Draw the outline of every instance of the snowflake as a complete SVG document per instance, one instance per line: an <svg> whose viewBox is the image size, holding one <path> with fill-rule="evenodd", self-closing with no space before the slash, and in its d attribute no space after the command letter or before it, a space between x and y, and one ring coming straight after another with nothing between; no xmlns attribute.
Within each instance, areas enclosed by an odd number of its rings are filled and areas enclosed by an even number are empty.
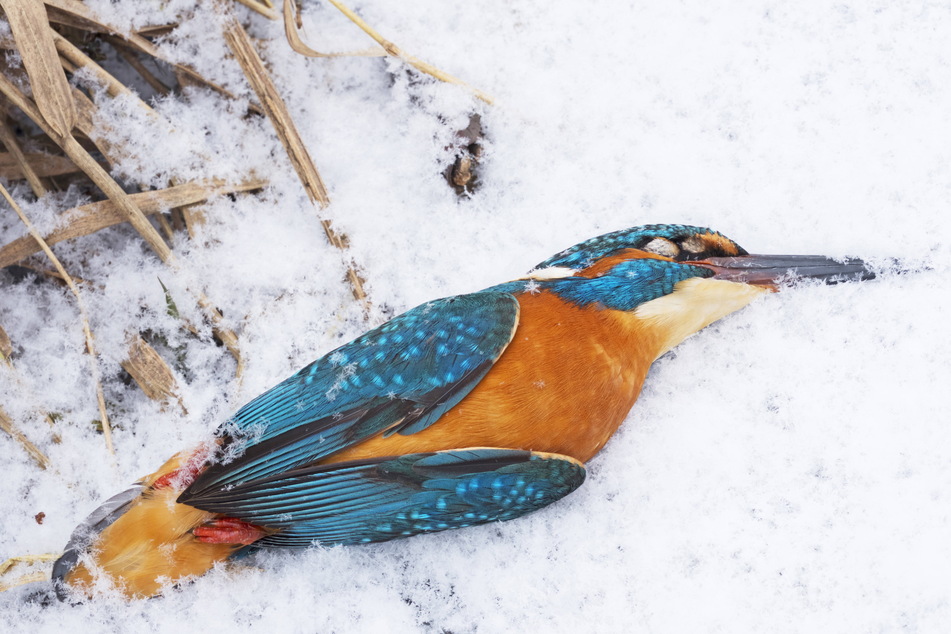
<svg viewBox="0 0 951 634"><path fill-rule="evenodd" d="M541 285L535 280L529 280L524 287L525 291L532 295L536 295L540 293Z"/></svg>
<svg viewBox="0 0 951 634"><path fill-rule="evenodd" d="M337 366L342 364L345 359L345 355L338 351L336 351L329 355L329 360L332 365Z"/></svg>

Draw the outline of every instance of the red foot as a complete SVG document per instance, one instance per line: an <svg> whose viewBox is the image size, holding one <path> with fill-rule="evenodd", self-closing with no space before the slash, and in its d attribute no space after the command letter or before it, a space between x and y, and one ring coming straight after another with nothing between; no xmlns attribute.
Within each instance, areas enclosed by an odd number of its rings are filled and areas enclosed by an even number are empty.
<svg viewBox="0 0 951 634"><path fill-rule="evenodd" d="M236 544L249 545L268 534L263 528L234 518L225 517L210 521L201 526L195 528L192 532L197 540L205 543L224 544Z"/></svg>

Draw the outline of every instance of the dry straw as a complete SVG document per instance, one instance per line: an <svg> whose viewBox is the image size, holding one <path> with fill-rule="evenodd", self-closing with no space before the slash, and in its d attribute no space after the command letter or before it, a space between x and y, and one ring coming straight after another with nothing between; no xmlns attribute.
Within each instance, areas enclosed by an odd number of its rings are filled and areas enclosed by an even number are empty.
<svg viewBox="0 0 951 634"><path fill-rule="evenodd" d="M67 75L81 69L96 79L110 97L130 98L159 125L174 126L163 119L132 89L98 64L88 45L107 44L147 85L163 96L190 84L204 87L232 100L235 95L189 66L169 60L149 38L169 33L176 24L149 25L137 30L109 24L78 0L0 0L13 37L0 46L18 51L23 70L0 58L0 177L9 181L25 180L36 199L76 183L88 190L92 183L104 199L61 212L56 228L42 235L8 191L0 185L0 192L27 228L26 234L0 247L0 269L14 264L38 271L66 285L75 298L86 343L106 448L113 454L111 427L87 311L77 278L70 275L51 249L51 245L85 236L128 222L163 262L210 323L214 333L236 359L236 376L240 377L244 365L237 334L226 326L216 303L184 281L192 278L167 241L180 232L193 238L203 218L202 203L216 196L240 196L268 185L251 173L238 183L212 182L171 183L166 189L130 194L109 173L108 168L126 153L97 124L98 106L85 92L70 85ZM331 198L272 78L243 25L229 13L222 34L236 62L240 65L259 102L247 104L248 116L267 116L312 204L329 243L342 254L351 291L368 313L370 305L358 267L347 251L347 238L334 229L328 214ZM489 96L408 53L387 40L339 0L327 0L379 44L377 48L347 53L320 53L306 44L301 36L299 19L290 0L285 0L279 13L271 0L235 0L272 21L283 18L287 39L292 49L307 57L394 56L420 72L469 89L484 102L493 103ZM147 397L186 410L176 373L140 332L129 335L127 357L121 364ZM0 428L14 439L41 469L51 468L48 457L19 430L7 412L0 408ZM0 327L0 362L26 394L29 383L20 379L10 358L16 350L4 330ZM0 565L0 578L18 566L48 563L56 554L13 558ZM0 583L0 591L49 576L32 571L11 583ZM180 317L167 290L169 308L187 331L198 334L202 329ZM149 67L171 69L179 86L170 85ZM52 424L59 416L37 407L33 410ZM31 259L42 251L55 270ZM24 130L40 130L30 138Z"/></svg>

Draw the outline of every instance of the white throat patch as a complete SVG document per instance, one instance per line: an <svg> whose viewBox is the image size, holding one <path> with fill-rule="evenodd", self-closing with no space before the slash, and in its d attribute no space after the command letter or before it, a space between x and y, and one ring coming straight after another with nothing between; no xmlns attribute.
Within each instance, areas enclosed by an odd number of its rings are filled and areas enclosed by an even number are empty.
<svg viewBox="0 0 951 634"><path fill-rule="evenodd" d="M691 335L717 320L744 307L764 293L771 292L767 288L723 280L704 278L689 278L676 284L672 293L640 305L633 312L634 316L648 323L661 334L662 348L658 355L662 355Z"/></svg>

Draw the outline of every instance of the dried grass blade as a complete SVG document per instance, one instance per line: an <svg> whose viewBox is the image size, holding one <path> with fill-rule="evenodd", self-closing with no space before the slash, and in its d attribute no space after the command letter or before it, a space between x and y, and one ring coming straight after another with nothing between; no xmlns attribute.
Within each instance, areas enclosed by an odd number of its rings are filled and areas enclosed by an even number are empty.
<svg viewBox="0 0 951 634"><path fill-rule="evenodd" d="M50 467L50 461L25 435L16 428L13 422L3 409L0 407L0 428L13 438L16 442L20 444L23 448L38 465L44 470Z"/></svg>
<svg viewBox="0 0 951 634"><path fill-rule="evenodd" d="M324 185L283 101L246 32L236 20L229 18L225 27L225 39L243 70L245 75L261 102L266 114L274 126L280 140L287 152L293 166L304 186L310 199L325 207L329 204L329 196Z"/></svg>
<svg viewBox="0 0 951 634"><path fill-rule="evenodd" d="M50 578L50 573L38 571L24 575L8 583L0 583L0 592L4 592L23 585L44 581Z"/></svg>
<svg viewBox="0 0 951 634"><path fill-rule="evenodd" d="M472 92L477 98L490 105L495 102L489 95L478 89L420 59L405 53L393 43L384 38L351 9L338 0L326 0L339 10L363 31L383 47L387 54L401 59L420 71L444 82L461 86Z"/></svg>
<svg viewBox="0 0 951 634"><path fill-rule="evenodd" d="M54 561L60 557L60 553L50 553L48 554L34 555L16 556L8 559L0 565L0 576L4 575L16 565L21 564L33 565L39 562L50 562Z"/></svg>
<svg viewBox="0 0 951 634"><path fill-rule="evenodd" d="M265 4L257 2L254 0L238 0L236 1L270 20L278 20L278 15L270 8Z"/></svg>
<svg viewBox="0 0 951 634"><path fill-rule="evenodd" d="M47 11L50 21L94 33L107 33L116 32L114 28L98 20L96 15L78 0L42 0L47 7Z"/></svg>
<svg viewBox="0 0 951 634"><path fill-rule="evenodd" d="M322 53L314 49L305 43L301 37L298 27L299 21L299 8L295 6L292 0L284 0L283 7L283 19L286 37L289 44L294 51L307 57L318 58L327 58L351 56L380 57L387 55L386 51L379 49L369 49L358 51L335 53Z"/></svg>
<svg viewBox="0 0 951 634"><path fill-rule="evenodd" d="M54 33L50 27L45 7L42 3L35 0L0 0L0 4L5 12L30 82L39 111L53 132L60 138L68 136L74 127L77 117L68 82L60 64L53 38Z"/></svg>
<svg viewBox="0 0 951 634"><path fill-rule="evenodd" d="M0 91L59 144L71 161L78 166L115 205L124 212L133 226L153 249L163 261L169 261L173 257L170 249L142 212L138 209L125 192L76 140L71 134L58 138L40 113L37 107L7 79L0 74Z"/></svg>
<svg viewBox="0 0 951 634"><path fill-rule="evenodd" d="M230 99L238 99L235 95L226 89L205 77L187 65L173 62L166 58L153 43L137 33L127 33L116 27L101 21L96 15L83 4L75 0L43 0L48 7L55 10L52 16L57 22L80 28L92 32L110 34L121 38L131 48L168 64L193 81L209 88ZM259 114L263 114L256 105L250 104L249 109Z"/></svg>
<svg viewBox="0 0 951 634"><path fill-rule="evenodd" d="M243 27L234 18L228 18L225 27L225 38L272 123L309 198L323 210L330 202L329 196L316 168L282 99ZM347 265L347 276L354 296L369 311L369 303L360 278L351 261ZM330 243L341 250L347 249L344 241L334 230L329 220L321 219L321 224Z"/></svg>
<svg viewBox="0 0 951 634"><path fill-rule="evenodd" d="M123 59L131 67L160 95L167 95L171 89L155 76L141 61L137 56L135 52L128 47L122 45L120 39L112 36L108 36L104 39L108 41Z"/></svg>
<svg viewBox="0 0 951 634"><path fill-rule="evenodd" d="M14 159L15 163L19 170L27 180L36 197L39 198L46 194L46 189L40 180L38 175L29 162L21 149L13 131L8 124L4 117L0 121L0 141L8 151L10 156Z"/></svg>
<svg viewBox="0 0 951 634"><path fill-rule="evenodd" d="M98 80L105 85L107 93L112 97L127 96L133 99L145 112L154 117L158 116L150 106L140 99L138 95L109 73L77 47L59 34L54 34L54 43L57 51L67 60L78 68L85 68L94 74Z"/></svg>
<svg viewBox="0 0 951 634"><path fill-rule="evenodd" d="M91 365L93 380L95 385L98 404L101 418L103 433L107 448L111 455L115 455L112 439L111 428L106 410L104 397L93 339L84 302L77 286L52 251L9 193L6 188L0 185L0 192L17 214L50 259L74 295L76 299L81 318Z"/></svg>
<svg viewBox="0 0 951 634"><path fill-rule="evenodd" d="M0 73L0 92L19 108L50 137L59 144L66 154L96 185L121 210L127 215L130 222L163 261L174 267L179 266L171 250L145 216L131 201L124 191L78 142L71 134L62 137L58 136L45 120L37 106L4 76ZM215 327L215 332L235 358L239 376L244 366L238 345L237 336L228 329L222 327L223 316L203 293L197 292L197 302L209 317ZM126 38L131 42L141 41L150 48L155 49L146 39L133 35ZM76 9L72 2L67 2L71 7ZM80 4L84 13L89 13ZM104 429L108 425L104 421ZM54 0L58 3L63 0Z"/></svg>
<svg viewBox="0 0 951 634"><path fill-rule="evenodd" d="M12 343L9 337L1 325L0 327L0 361L4 361L5 363L10 364L10 358L13 352Z"/></svg>
<svg viewBox="0 0 951 634"><path fill-rule="evenodd" d="M41 178L53 176L58 176L75 173L80 171L73 163L66 158L61 156L42 153L25 153L24 157L26 162L36 175ZM27 178L18 159L11 153L0 153L0 177L9 180L19 180Z"/></svg>
<svg viewBox="0 0 951 634"><path fill-rule="evenodd" d="M171 209L198 203L217 195L224 195L261 188L267 183L262 180L251 180L233 185L213 182L205 183L191 183L166 189L129 195L133 202L146 214L155 214ZM127 221L128 217L120 211L113 201L105 200L77 207L60 214L66 223L43 237L51 245L66 240L78 238ZM40 246L30 234L16 239L0 248L0 268L9 266L41 250Z"/></svg>

